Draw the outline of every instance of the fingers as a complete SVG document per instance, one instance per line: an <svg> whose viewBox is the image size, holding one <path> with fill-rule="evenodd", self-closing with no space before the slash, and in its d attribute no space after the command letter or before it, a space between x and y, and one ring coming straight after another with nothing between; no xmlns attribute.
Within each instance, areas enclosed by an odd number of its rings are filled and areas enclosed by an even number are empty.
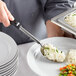
<svg viewBox="0 0 76 76"><path fill-rule="evenodd" d="M0 15L1 19L1 22L5 25L3 26L8 27L10 24L8 17L3 7L2 8L0 13L1 17Z"/></svg>
<svg viewBox="0 0 76 76"><path fill-rule="evenodd" d="M5 3L0 1L0 22L2 22L6 28L7 27L10 25L10 21L9 20L11 20L11 21L15 19L14 18L8 10L6 4Z"/></svg>
<svg viewBox="0 0 76 76"><path fill-rule="evenodd" d="M14 19L14 18L8 9L6 5L5 3L4 8L7 14L9 20L13 21Z"/></svg>

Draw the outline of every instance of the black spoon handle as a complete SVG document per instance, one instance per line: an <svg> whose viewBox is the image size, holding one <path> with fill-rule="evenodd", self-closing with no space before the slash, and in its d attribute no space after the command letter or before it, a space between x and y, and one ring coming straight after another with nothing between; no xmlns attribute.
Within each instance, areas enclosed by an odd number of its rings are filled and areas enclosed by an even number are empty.
<svg viewBox="0 0 76 76"><path fill-rule="evenodd" d="M20 24L20 23L15 20L14 21L10 21L10 24L14 26L18 29L19 29L21 25Z"/></svg>

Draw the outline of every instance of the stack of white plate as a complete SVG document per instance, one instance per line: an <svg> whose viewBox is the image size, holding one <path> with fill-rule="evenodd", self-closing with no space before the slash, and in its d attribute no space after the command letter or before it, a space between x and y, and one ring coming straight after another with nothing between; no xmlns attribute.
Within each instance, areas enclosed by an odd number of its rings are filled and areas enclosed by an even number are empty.
<svg viewBox="0 0 76 76"><path fill-rule="evenodd" d="M17 46L14 40L9 36L1 32L0 33L0 76L11 76L15 75L17 69L18 63L18 51Z"/></svg>

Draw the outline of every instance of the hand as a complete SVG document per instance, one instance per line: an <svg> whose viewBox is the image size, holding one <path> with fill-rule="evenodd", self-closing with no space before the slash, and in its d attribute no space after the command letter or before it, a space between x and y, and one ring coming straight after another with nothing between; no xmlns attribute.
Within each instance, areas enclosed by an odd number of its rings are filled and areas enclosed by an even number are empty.
<svg viewBox="0 0 76 76"><path fill-rule="evenodd" d="M0 1L0 22L4 24L5 27L8 27L10 25L10 21L9 20L13 21L14 19L14 18L9 11L6 5L3 1Z"/></svg>

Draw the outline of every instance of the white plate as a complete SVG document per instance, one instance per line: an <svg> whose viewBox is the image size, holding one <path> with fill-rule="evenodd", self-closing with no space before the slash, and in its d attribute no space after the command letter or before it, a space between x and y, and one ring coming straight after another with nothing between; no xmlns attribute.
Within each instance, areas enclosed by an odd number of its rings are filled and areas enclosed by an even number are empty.
<svg viewBox="0 0 76 76"><path fill-rule="evenodd" d="M64 63L59 63L51 61L50 61L44 57L42 55L40 51L40 46L38 44L34 44L29 50L27 56L28 65L29 65L32 70L40 76L58 76L59 74L59 68L64 66L65 65L66 65L65 61ZM52 37L54 38L49 38L42 41L44 43L51 43L52 44L60 50L64 51L66 54L68 50L71 49L76 49L76 40L75 39L60 37Z"/></svg>
<svg viewBox="0 0 76 76"><path fill-rule="evenodd" d="M0 69L0 75L3 71L4 72L8 70L16 64L17 64L18 60L18 57L15 61L6 67L5 67L2 69Z"/></svg>
<svg viewBox="0 0 76 76"><path fill-rule="evenodd" d="M16 63L12 68L4 73L0 74L0 76L12 76L9 74L13 74L12 73L14 74L16 71L18 66L17 65Z"/></svg>
<svg viewBox="0 0 76 76"><path fill-rule="evenodd" d="M8 74L12 74L12 72L15 73L18 67L18 60L17 60L14 65L9 68L9 69L4 72L0 73L0 76L8 76Z"/></svg>
<svg viewBox="0 0 76 76"><path fill-rule="evenodd" d="M2 74L0 76L15 76L16 73L18 68L19 61L17 59L17 61L13 67L9 70Z"/></svg>
<svg viewBox="0 0 76 76"><path fill-rule="evenodd" d="M18 59L18 50L17 52L13 59L12 59L7 63L3 65L0 66L0 71L8 67L9 66Z"/></svg>
<svg viewBox="0 0 76 76"><path fill-rule="evenodd" d="M12 58L13 60L14 55L15 56L18 49L17 50L17 46L14 40L9 36L1 32L0 33L0 66L5 64L8 63Z"/></svg>
<svg viewBox="0 0 76 76"><path fill-rule="evenodd" d="M15 68L15 69L7 74L5 75L8 76L15 76L16 72L17 72L17 68Z"/></svg>

